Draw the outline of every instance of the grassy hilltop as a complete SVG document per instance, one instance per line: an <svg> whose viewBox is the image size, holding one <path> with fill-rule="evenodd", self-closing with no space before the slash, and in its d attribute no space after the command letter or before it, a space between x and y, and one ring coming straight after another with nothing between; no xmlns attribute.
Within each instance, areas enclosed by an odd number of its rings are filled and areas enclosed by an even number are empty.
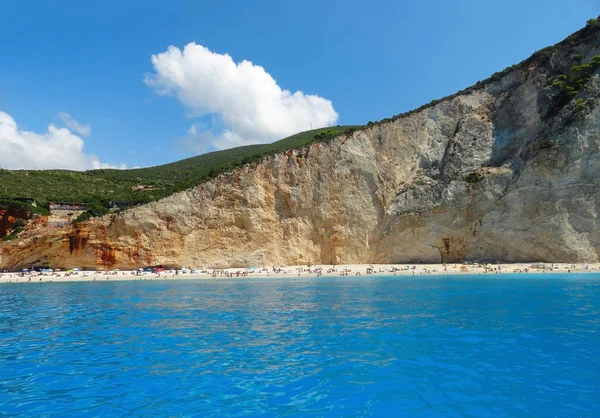
<svg viewBox="0 0 600 418"><path fill-rule="evenodd" d="M224 172L259 159L265 156L300 147L317 141L323 142L356 127L350 126L337 126L302 132L270 144L250 145L206 154L159 166L127 170L105 169L84 171L54 170L0 170L0 201L23 197L34 198L42 205L51 201L86 202L107 208L109 201L127 201L133 204L149 202L192 187L209 180ZM149 186L150 190L132 190L132 186L139 185Z"/></svg>

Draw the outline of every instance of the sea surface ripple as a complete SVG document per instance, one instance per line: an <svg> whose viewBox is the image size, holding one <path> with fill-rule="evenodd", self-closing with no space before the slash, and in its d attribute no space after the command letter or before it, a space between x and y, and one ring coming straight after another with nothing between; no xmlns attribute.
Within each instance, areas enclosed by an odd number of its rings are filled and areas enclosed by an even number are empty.
<svg viewBox="0 0 600 418"><path fill-rule="evenodd" d="M600 417L600 275L571 275L567 277L523 276L439 277L369 277L219 280L215 281L159 281L16 284L0 285L0 416L37 417L92 416L200 416L204 417L299 416L522 417Z"/></svg>

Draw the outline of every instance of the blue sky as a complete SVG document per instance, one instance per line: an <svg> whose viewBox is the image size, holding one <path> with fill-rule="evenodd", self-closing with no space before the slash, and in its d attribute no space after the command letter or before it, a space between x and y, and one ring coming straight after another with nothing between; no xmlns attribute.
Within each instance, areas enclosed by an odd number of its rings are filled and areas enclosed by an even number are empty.
<svg viewBox="0 0 600 418"><path fill-rule="evenodd" d="M537 0L341 1L145 1L53 2L23 0L3 3L0 30L0 111L4 113L5 131L0 130L0 142L17 136L21 146L35 151L30 158L15 151L9 156L0 148L0 166L11 168L47 168L54 165L80 169L103 163L130 167L158 165L222 147L259 141L270 141L291 129L309 129L311 124L362 124L404 112L468 86L528 57L535 51L561 40L584 25L587 19L600 15L600 0L541 1ZM163 55L169 46L177 47L183 57ZM255 64L242 70L234 65L245 59ZM152 55L160 57L160 70L152 60ZM288 97L284 91L304 93ZM197 47L183 50L191 42Z"/></svg>

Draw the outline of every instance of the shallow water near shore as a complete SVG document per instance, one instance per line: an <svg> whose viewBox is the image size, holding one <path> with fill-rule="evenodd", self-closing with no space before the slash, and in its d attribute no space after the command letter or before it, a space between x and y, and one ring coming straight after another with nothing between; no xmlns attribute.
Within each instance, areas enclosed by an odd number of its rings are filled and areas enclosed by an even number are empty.
<svg viewBox="0 0 600 418"><path fill-rule="evenodd" d="M461 417L600 416L600 274L557 276L544 275L456 276L401 278L380 276L198 281L157 281L14 284L0 286L0 415L13 416L362 416Z"/></svg>

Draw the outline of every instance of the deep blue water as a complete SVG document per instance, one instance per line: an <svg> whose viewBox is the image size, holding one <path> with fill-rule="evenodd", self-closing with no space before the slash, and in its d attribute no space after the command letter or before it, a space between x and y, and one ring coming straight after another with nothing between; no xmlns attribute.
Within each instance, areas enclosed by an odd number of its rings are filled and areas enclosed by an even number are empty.
<svg viewBox="0 0 600 418"><path fill-rule="evenodd" d="M0 285L0 416L9 416L314 416L503 417L600 417L600 275L558 277L525 275L434 278L362 277L262 280L103 282Z"/></svg>

